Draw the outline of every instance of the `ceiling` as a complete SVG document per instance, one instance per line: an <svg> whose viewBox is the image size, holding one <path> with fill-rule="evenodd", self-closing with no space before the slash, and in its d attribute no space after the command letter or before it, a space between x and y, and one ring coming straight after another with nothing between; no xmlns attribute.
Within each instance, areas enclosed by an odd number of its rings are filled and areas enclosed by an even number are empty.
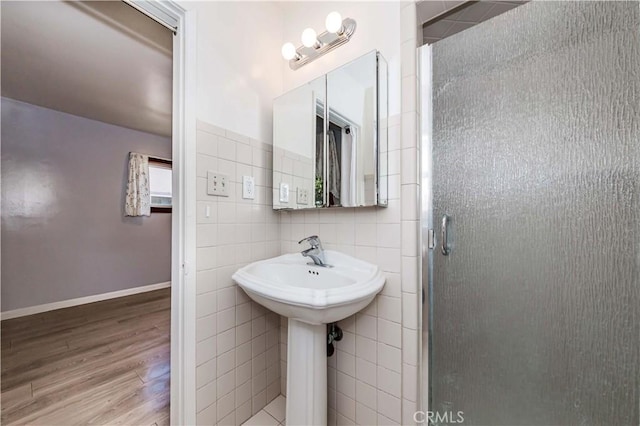
<svg viewBox="0 0 640 426"><path fill-rule="evenodd" d="M166 136L171 136L172 80L172 49L173 37L171 31L120 1L63 2L59 1L1 1L1 96L128 128Z"/></svg>
<svg viewBox="0 0 640 426"><path fill-rule="evenodd" d="M417 15L423 30L423 44L430 44L481 23L521 5L527 1L422 1L417 4Z"/></svg>

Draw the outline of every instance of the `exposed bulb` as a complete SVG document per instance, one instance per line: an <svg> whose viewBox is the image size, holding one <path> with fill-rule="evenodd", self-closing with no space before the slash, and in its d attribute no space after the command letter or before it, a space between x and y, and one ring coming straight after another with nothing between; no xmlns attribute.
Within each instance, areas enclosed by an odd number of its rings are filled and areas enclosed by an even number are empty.
<svg viewBox="0 0 640 426"><path fill-rule="evenodd" d="M337 33L341 32L342 26L342 18L339 12L333 11L327 15L325 22L325 26L328 32L333 33Z"/></svg>
<svg viewBox="0 0 640 426"><path fill-rule="evenodd" d="M315 46L317 42L317 35L315 31L311 28L308 28L303 31L301 38L301 40L304 46L310 48Z"/></svg>
<svg viewBox="0 0 640 426"><path fill-rule="evenodd" d="M285 60L289 60L293 59L296 55L296 49L292 42L286 42L282 47L281 51L282 55Z"/></svg>

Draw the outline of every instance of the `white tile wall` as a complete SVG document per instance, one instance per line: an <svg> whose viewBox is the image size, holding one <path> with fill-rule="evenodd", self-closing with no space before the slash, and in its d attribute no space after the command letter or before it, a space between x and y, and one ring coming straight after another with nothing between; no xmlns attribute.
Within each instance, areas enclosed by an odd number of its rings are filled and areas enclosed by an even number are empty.
<svg viewBox="0 0 640 426"><path fill-rule="evenodd" d="M417 125L419 121L419 114L417 94L419 86L416 65L416 49L422 32L417 22L416 2L409 2L401 9L401 30L402 50L401 54L402 94L402 196L402 254L401 267L403 280L401 288L402 294L402 386L401 423L405 425L414 424L413 415L420 407L418 387L421 383L419 340L421 333L422 301L419 277L420 273L420 255L419 198L420 146L418 142ZM387 408L392 402L383 399ZM396 420L387 413L381 413L388 418Z"/></svg>
<svg viewBox="0 0 640 426"><path fill-rule="evenodd" d="M318 211L274 212L271 207L272 161L271 146L205 123L198 123L198 174L197 325L197 408L199 424L241 424L255 414L280 393L286 395L287 322L248 300L229 277L238 267L256 260L299 250L297 240L318 233L326 249L339 250L379 265L388 279L383 291L365 311L339 322L344 332L344 339L336 344L336 354L328 360L329 424L393 425L414 423L413 414L419 407L419 343L422 309L418 278L420 270L419 243L419 164L420 148L417 141L418 112L416 94L418 88L415 56L418 33L415 2L406 2L401 7L401 113L389 118L389 203L387 208L325 209ZM229 199L206 196L206 170L215 170L230 174L235 188ZM249 173L256 177L257 195L255 200L242 200L240 178ZM211 209L210 218L203 215L207 204Z"/></svg>
<svg viewBox="0 0 640 426"><path fill-rule="evenodd" d="M197 423L204 425L239 425L258 412L280 394L279 330L280 318L250 300L231 278L232 273L240 267L253 261L278 255L280 251L279 217L271 208L271 146L249 138L203 122L197 122L197 296L196 397ZM213 197L206 194L207 170L229 174L231 183L230 197ZM252 200L241 199L241 179L244 174L256 177L256 198ZM208 206L211 214L208 218L205 213Z"/></svg>

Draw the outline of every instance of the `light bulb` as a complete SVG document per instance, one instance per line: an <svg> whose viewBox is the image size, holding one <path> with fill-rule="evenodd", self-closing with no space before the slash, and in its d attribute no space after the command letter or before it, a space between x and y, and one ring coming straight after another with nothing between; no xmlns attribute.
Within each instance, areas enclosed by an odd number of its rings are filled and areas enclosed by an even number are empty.
<svg viewBox="0 0 640 426"><path fill-rule="evenodd" d="M304 46L309 48L315 46L317 42L317 36L316 31L311 28L308 28L303 31L301 38L301 40Z"/></svg>
<svg viewBox="0 0 640 426"><path fill-rule="evenodd" d="M281 51L282 55L285 60L289 60L293 59L296 55L296 49L293 43L287 42L282 47Z"/></svg>
<svg viewBox="0 0 640 426"><path fill-rule="evenodd" d="M339 12L333 11L326 16L325 25L328 32L333 33L337 33L341 31L342 27L342 18Z"/></svg>

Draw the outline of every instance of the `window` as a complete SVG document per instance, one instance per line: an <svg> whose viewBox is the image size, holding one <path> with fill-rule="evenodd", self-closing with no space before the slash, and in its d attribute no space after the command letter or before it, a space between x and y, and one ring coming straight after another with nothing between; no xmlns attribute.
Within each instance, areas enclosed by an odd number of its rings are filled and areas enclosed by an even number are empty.
<svg viewBox="0 0 640 426"><path fill-rule="evenodd" d="M171 161L152 158L149 158L149 179L151 202L151 212L171 212L172 204L172 166Z"/></svg>

